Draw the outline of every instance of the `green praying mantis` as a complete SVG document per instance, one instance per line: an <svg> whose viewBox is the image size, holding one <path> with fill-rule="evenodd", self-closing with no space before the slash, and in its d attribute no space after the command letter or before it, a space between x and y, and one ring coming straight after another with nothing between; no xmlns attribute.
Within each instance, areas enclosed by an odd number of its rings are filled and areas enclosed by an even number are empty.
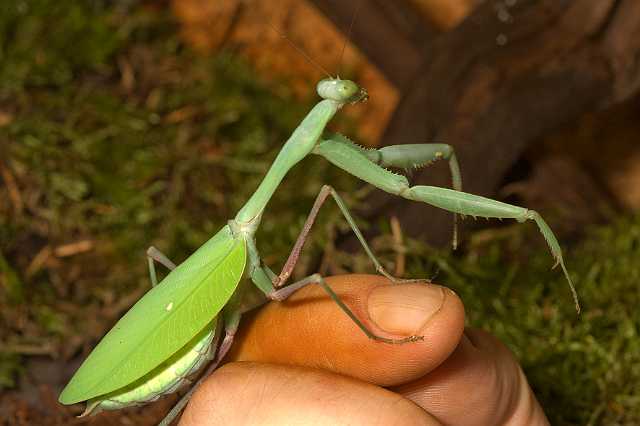
<svg viewBox="0 0 640 426"><path fill-rule="evenodd" d="M577 295L564 263L560 246L552 231L540 215L535 211L463 192L458 162L451 146L443 144L423 144L390 146L379 149L365 149L341 135L325 132L326 125L343 106L365 101L369 94L354 82L336 77L323 79L317 84L317 93L322 99L307 115L286 142L255 192L232 220L178 266L152 246L147 252L152 288L117 322L85 360L59 396L61 404L88 403L84 415L146 403L173 392L189 382L189 378L207 362L212 360L208 370L171 411L161 424L169 424L180 412L199 383L215 369L230 349L243 314L269 301L282 301L298 289L311 284L319 284L369 338L388 344L397 344L421 340L422 336L391 338L375 334L349 309L317 273L286 286L320 208L329 197L333 198L378 272L395 282L406 281L391 277L375 257L342 199L331 186L323 185L292 250L280 273L276 274L263 262L256 244L255 235L268 202L290 169L310 154L316 154L362 180L388 193L441 208L454 214L454 248L457 242L456 215L514 219L520 222L533 220L546 240L554 260L561 266L579 312ZM454 189L426 186L411 186L405 176L391 172L386 167L405 169L425 166L439 159L448 160ZM169 274L158 283L155 267L156 261L170 269Z"/></svg>

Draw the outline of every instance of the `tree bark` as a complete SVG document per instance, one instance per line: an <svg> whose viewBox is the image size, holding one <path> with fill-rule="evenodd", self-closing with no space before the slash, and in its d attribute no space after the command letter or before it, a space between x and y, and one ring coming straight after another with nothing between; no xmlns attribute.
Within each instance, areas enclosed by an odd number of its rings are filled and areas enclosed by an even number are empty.
<svg viewBox="0 0 640 426"><path fill-rule="evenodd" d="M408 2L389 2L385 0L360 0L352 2L337 0L311 0L311 3L330 19L357 46L394 86L401 90L404 89L418 69L422 59L422 47L426 40L432 39L438 31L422 20L418 12L412 8Z"/></svg>
<svg viewBox="0 0 640 426"><path fill-rule="evenodd" d="M400 102L384 135L383 144L438 142L454 145L460 160L465 191L490 197L494 196L506 174L527 147L553 129L586 113L601 109L631 97L640 87L640 0L519 0L509 7L506 2L485 1L458 27L429 41L422 54L422 63L404 90ZM376 193L368 205L368 219L394 214L399 217L405 231L413 237L422 236L434 244L444 244L451 238L451 215L423 205ZM423 169L414 176L413 183L449 186L448 168L440 166Z"/></svg>

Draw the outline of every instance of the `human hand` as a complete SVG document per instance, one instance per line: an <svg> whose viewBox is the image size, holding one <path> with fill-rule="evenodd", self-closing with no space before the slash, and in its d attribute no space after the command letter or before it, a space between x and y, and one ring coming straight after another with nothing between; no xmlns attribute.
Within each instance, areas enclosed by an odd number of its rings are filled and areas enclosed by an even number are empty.
<svg viewBox="0 0 640 426"><path fill-rule="evenodd" d="M415 334L425 336L423 341L398 345L382 343L367 338L338 306L317 286L309 286L297 292L284 302L269 304L245 320L226 364L211 375L193 396L180 422L181 426L231 424L235 425L328 424L435 425L547 425L548 421L533 394L519 365L509 350L496 339L483 331L464 328L464 307L456 294L446 288L431 284L393 285L383 277L371 275L347 275L328 278L328 283L367 326L378 335L396 338Z"/></svg>

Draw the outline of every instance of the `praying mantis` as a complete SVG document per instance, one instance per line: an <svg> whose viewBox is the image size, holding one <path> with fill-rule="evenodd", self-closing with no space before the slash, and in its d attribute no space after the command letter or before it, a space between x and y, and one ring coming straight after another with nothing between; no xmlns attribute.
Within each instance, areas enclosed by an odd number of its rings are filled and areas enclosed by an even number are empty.
<svg viewBox="0 0 640 426"><path fill-rule="evenodd" d="M318 155L352 175L388 193L441 208L454 214L454 247L457 241L455 216L460 215L534 221L545 239L554 258L569 284L578 310L578 298L564 263L560 246L551 229L536 211L463 192L459 166L452 147L445 144L422 144L390 146L379 149L365 149L341 135L325 132L326 125L343 106L364 102L368 97L367 91L352 81L329 77L317 83L317 93L322 99L308 114L285 143L257 189L233 219L178 266L152 246L147 252L152 287L110 330L85 360L59 396L62 405L88 401L84 415L146 403L173 392L189 382L188 378L211 360L208 370L160 424L168 424L178 415L199 383L218 366L231 347L243 314L269 301L282 301L298 289L311 284L319 284L368 337L384 344L400 344L423 340L417 335L393 338L378 335L369 329L331 289L320 274L314 274L286 286L321 206L330 197L334 200L378 272L395 282L401 282L386 271L374 255L341 197L331 186L323 185L288 258L278 275L263 262L256 243L255 235L269 201L290 169L310 154ZM440 159L449 161L453 189L428 186L411 186L405 176L391 172L387 167L402 169L421 167ZM158 283L155 266L156 261L171 270L162 281Z"/></svg>

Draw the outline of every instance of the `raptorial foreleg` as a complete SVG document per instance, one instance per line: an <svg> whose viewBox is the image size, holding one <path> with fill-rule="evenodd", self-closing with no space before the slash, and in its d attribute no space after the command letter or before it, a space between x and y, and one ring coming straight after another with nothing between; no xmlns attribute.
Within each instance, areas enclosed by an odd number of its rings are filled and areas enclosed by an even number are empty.
<svg viewBox="0 0 640 426"><path fill-rule="evenodd" d="M348 144L342 139L329 139L321 142L316 148L315 152L325 157L332 163L359 178L389 193L397 195L410 200L423 202L456 214L478 217L508 219L514 219L520 222L534 220L547 243L556 263L560 265L571 290L577 310L580 311L577 294L564 263L560 246L555 236L550 228L540 215L535 211L479 196L451 189L429 186L410 186L406 177L391 172L375 164L355 144Z"/></svg>
<svg viewBox="0 0 640 426"><path fill-rule="evenodd" d="M405 177L391 172L384 167L390 167L402 169L406 171L427 166L438 160L448 160L452 181L453 190L462 191L462 180L459 165L453 147L446 144L409 144L389 146L378 149L372 149L364 148L354 143L344 136L339 134L330 134L316 146L313 152L326 158L332 163L363 180L388 192L395 193L396 183L409 185ZM457 216L454 212L452 244L453 248L457 249L458 237Z"/></svg>

